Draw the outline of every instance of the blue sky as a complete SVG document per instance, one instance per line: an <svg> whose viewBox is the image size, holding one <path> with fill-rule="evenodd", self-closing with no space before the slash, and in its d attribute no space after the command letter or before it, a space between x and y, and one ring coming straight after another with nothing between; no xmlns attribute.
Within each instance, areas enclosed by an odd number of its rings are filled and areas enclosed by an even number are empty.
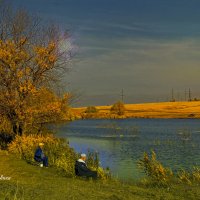
<svg viewBox="0 0 200 200"><path fill-rule="evenodd" d="M74 43L78 48L77 54L73 61L73 67L71 73L66 76L67 88L81 94L79 105L103 105L111 104L115 101L119 100L122 88L124 89L125 99L126 103L165 101L169 100L171 88L174 88L174 94L177 99L184 100L184 90L191 88L192 95L196 97L200 97L199 85L200 63L200 0L27 0L16 0L12 1L15 7L23 7L47 20L52 20L60 24L63 29L68 29L71 31Z"/></svg>

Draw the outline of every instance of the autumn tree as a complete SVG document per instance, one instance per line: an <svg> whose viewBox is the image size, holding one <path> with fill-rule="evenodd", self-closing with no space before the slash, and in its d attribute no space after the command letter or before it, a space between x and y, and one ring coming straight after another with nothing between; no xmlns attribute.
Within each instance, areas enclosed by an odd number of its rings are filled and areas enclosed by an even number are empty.
<svg viewBox="0 0 200 200"><path fill-rule="evenodd" d="M61 31L57 26L50 24L46 25L42 20L34 16L32 16L25 10L14 10L4 4L0 7L0 121L4 122L5 126L3 127L0 126L0 131L7 126L7 130L12 130L12 133L22 135L23 133L30 132L34 130L40 131L42 126L47 123L51 123L66 119L66 116L70 94L66 94L62 96L56 94L55 85L58 85L64 73L69 70L69 63L73 54L68 34Z"/></svg>
<svg viewBox="0 0 200 200"><path fill-rule="evenodd" d="M98 111L98 109L94 106L88 106L85 111L85 113L89 113L89 114L93 113L97 113Z"/></svg>
<svg viewBox="0 0 200 200"><path fill-rule="evenodd" d="M114 103L111 108L111 110L110 108L111 113L119 115L123 115L125 112L125 107L123 103L124 102L119 101L115 103Z"/></svg>

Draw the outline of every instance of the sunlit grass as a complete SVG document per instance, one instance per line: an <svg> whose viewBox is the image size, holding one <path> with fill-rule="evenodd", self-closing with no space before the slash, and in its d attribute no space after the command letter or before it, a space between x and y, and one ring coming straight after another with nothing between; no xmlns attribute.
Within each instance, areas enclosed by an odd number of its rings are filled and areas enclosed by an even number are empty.
<svg viewBox="0 0 200 200"><path fill-rule="evenodd" d="M200 187L197 185L190 185L181 183L177 184L172 184L167 187L162 187L154 186L150 183L146 184L144 181L140 183L125 183L113 180L105 181L88 181L75 178L68 178L64 176L54 168L42 168L28 164L23 160L18 159L13 154L9 154L5 151L0 151L1 162L0 163L0 174L11 178L11 181L0 181L0 199L8 199L17 200L21 199L28 200L30 199L35 200L84 200L131 200L153 199L157 200L164 199L166 200L171 199L183 200L184 199L200 199Z"/></svg>

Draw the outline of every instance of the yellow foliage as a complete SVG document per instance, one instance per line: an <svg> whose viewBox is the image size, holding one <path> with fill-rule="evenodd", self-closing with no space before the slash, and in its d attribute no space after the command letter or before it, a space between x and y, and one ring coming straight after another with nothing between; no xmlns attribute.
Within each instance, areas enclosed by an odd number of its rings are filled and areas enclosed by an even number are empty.
<svg viewBox="0 0 200 200"><path fill-rule="evenodd" d="M18 46L19 45L13 42L15 41L9 40L5 41L0 40L0 58L4 63L10 67L10 70L17 70L17 66L18 67L21 65L19 64L23 64L25 60L29 57L29 55L27 51L21 48L19 52ZM1 72L3 72L3 70L1 67ZM5 73L8 72L6 69Z"/></svg>
<svg viewBox="0 0 200 200"><path fill-rule="evenodd" d="M113 113L119 115L124 115L125 111L125 108L124 103L119 101L120 102L116 102L115 105L114 103L110 110L112 114Z"/></svg>
<svg viewBox="0 0 200 200"><path fill-rule="evenodd" d="M66 120L68 98L65 95L63 98L59 97L53 92L42 84L46 70L49 76L51 68L52 70L57 59L56 45L54 42L50 42L45 46L34 46L27 43L26 38L22 37L18 43L12 40L0 41L0 85L2 86L1 93L5 95L0 95L0 103L4 105L5 108L4 113L5 116L11 116L9 121L13 124L22 124L23 132L31 131L33 127L39 126L43 123L59 121L64 119ZM8 111L13 113L12 117Z"/></svg>
<svg viewBox="0 0 200 200"><path fill-rule="evenodd" d="M192 174L193 180L199 183L200 183L200 168L198 167L194 167L193 172L192 170Z"/></svg>
<svg viewBox="0 0 200 200"><path fill-rule="evenodd" d="M42 135L30 135L16 136L15 140L10 144L9 143L8 149L9 151L28 161L34 161L34 154L37 147L40 142L44 143L45 144L44 148L44 152L48 157L50 166L54 166L58 168L64 172L67 176L74 176L74 164L77 157L76 153L69 147L65 140L57 138L50 134L44 136Z"/></svg>
<svg viewBox="0 0 200 200"><path fill-rule="evenodd" d="M186 183L190 185L192 184L191 177L190 173L184 170L180 170L182 171L179 171L178 176L180 182Z"/></svg>
<svg viewBox="0 0 200 200"><path fill-rule="evenodd" d="M55 43L51 42L48 46L44 47L40 46L34 47L34 50L36 54L35 61L39 67L43 70L50 69L55 63L57 59L56 52L56 47Z"/></svg>
<svg viewBox="0 0 200 200"><path fill-rule="evenodd" d="M147 175L154 181L159 184L164 184L166 183L172 178L173 174L171 170L167 168L163 167L163 166L159 161L158 162L156 158L156 154L153 150L152 153L151 157L150 158L146 152L145 152L142 160L141 158L138 163L139 168L141 168L146 174Z"/></svg>
<svg viewBox="0 0 200 200"><path fill-rule="evenodd" d="M179 181L191 185L194 183L195 183L199 184L200 182L200 168L198 167L193 167L193 170L189 171L189 172L182 169L183 170L179 171L178 176Z"/></svg>
<svg viewBox="0 0 200 200"><path fill-rule="evenodd" d="M0 116L0 133L11 133L12 132L11 125L10 121L4 116Z"/></svg>
<svg viewBox="0 0 200 200"><path fill-rule="evenodd" d="M65 109L68 102L63 100L64 98L57 96L55 91L57 84L61 79L62 75L68 68L68 63L71 57L72 49L65 49L61 48L62 42L67 40L66 34L61 31L56 26L39 22L34 16L30 16L26 11L9 9L3 8L4 12L0 21L3 22L0 40L0 101L1 115L8 120L11 125L11 132L15 135L21 135L25 133L40 133L44 128L46 123L51 123L66 119ZM49 98L50 95L44 96L46 104L40 104L41 100L36 98L40 98L39 92L40 94L42 88L46 88L53 98Z"/></svg>
<svg viewBox="0 0 200 200"><path fill-rule="evenodd" d="M111 177L110 171L105 169L101 167L96 168L95 166L90 166L90 168L89 166L90 170L95 171L97 171L98 178L102 180L102 181L106 181L110 179Z"/></svg>

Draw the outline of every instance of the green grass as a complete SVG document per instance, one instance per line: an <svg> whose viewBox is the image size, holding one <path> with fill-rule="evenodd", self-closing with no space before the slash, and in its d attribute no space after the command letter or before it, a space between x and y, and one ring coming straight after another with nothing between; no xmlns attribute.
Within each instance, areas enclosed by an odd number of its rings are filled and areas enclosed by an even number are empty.
<svg viewBox="0 0 200 200"><path fill-rule="evenodd" d="M106 182L98 181L88 181L75 178L69 178L62 176L62 174L53 168L42 168L28 164L23 160L19 159L5 151L0 151L0 156L1 160L0 165L0 176L11 177L11 180L0 180L0 200L6 199L19 200L57 200L141 200L145 199L160 200L180 200L185 199L189 200L192 199L196 200L200 199L200 187L198 186L178 185L180 184L173 185L167 188L151 186L145 186L141 184L130 184L117 181L110 181Z"/></svg>

